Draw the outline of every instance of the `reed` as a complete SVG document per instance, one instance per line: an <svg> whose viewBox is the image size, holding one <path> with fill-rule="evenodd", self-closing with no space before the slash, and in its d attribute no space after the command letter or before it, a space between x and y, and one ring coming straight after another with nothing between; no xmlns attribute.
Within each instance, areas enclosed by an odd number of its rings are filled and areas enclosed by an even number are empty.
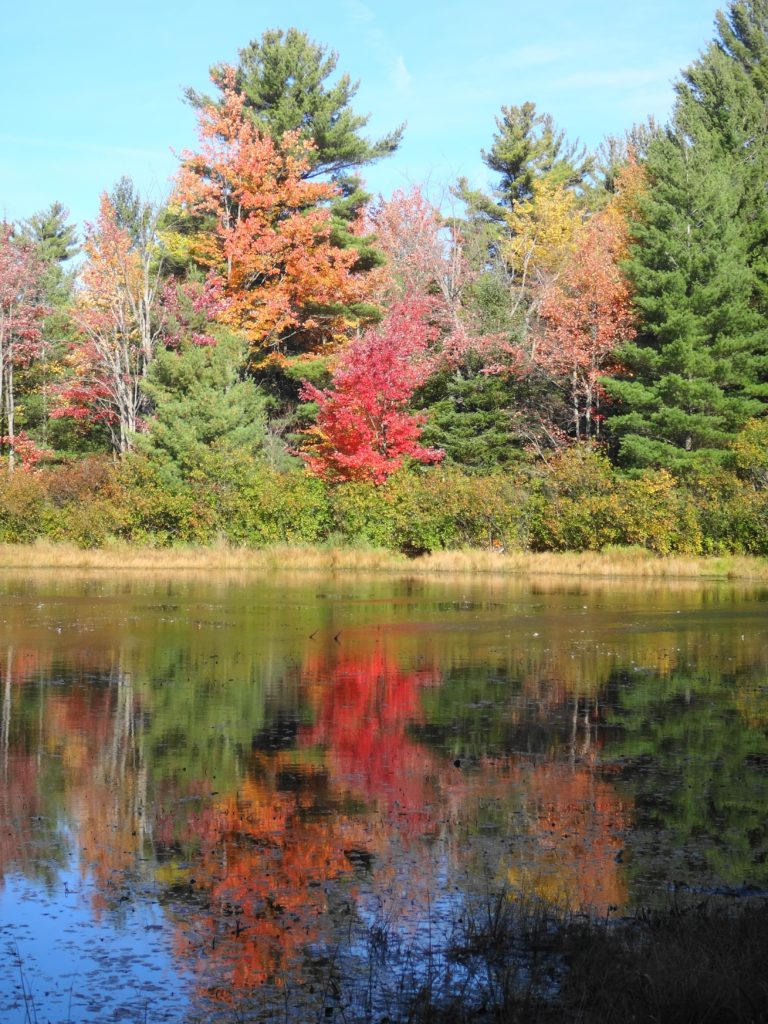
<svg viewBox="0 0 768 1024"><path fill-rule="evenodd" d="M764 968L768 951L768 908L763 897L728 902L714 898L687 905L675 901L662 908L638 910L631 916L615 919L597 918L548 903L532 895L503 890L468 903L447 946L438 952L431 948L404 963L411 976L400 979L399 998L390 998L385 1016L361 1015L354 1019L369 1022L380 1019L399 1024L601 1024L636 1021L670 1024L756 1024L768 1021L768 977ZM427 957L435 968L428 972L423 961ZM391 936L382 956L395 944Z"/></svg>
<svg viewBox="0 0 768 1024"><path fill-rule="evenodd" d="M491 574L505 576L566 576L584 579L707 580L735 580L768 581L768 559L747 556L691 557L677 556L659 557L641 548L617 548L596 552L501 552L472 549L434 552L410 558L398 552L375 548L318 546L275 545L259 549L234 547L224 544L205 547L186 546L150 547L118 543L92 549L40 540L30 545L0 544L0 569L66 569L157 572L178 571L216 572L311 571L371 572L419 574Z"/></svg>

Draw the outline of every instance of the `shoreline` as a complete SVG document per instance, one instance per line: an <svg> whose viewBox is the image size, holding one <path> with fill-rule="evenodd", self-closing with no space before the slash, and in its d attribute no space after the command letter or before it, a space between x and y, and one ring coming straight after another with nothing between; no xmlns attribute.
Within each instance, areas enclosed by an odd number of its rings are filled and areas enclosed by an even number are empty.
<svg viewBox="0 0 768 1024"><path fill-rule="evenodd" d="M713 556L657 555L644 549L619 548L598 552L496 552L470 549L438 552L412 557L390 550L279 545L258 549L234 548L225 546L155 548L120 543L93 549L81 549L74 545L39 542L28 545L0 544L0 571L69 569L149 572L174 571L220 572L309 571L358 572L421 575L559 576L596 579L697 580L704 582L768 582L768 558L734 555Z"/></svg>

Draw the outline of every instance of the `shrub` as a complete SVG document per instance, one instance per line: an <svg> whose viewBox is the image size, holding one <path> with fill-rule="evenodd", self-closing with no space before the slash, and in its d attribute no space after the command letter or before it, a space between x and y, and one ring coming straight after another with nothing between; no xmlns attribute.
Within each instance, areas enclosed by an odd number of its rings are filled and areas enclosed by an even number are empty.
<svg viewBox="0 0 768 1024"><path fill-rule="evenodd" d="M208 504L198 498L190 485L181 485L172 489L156 465L141 457L135 456L127 459L121 464L114 495L112 499L116 512L115 523L117 535L124 539L141 544L168 546L177 543L209 543L214 537L213 518Z"/></svg>
<svg viewBox="0 0 768 1024"><path fill-rule="evenodd" d="M38 474L19 471L9 473L0 467L0 543L22 543L29 542L45 534L49 504L45 488Z"/></svg>
<svg viewBox="0 0 768 1024"><path fill-rule="evenodd" d="M233 463L228 477L222 474L208 492L207 499L221 535L234 544L258 547L276 543L316 543L325 539L332 530L332 518L326 489L322 482L298 471L281 472L251 460Z"/></svg>

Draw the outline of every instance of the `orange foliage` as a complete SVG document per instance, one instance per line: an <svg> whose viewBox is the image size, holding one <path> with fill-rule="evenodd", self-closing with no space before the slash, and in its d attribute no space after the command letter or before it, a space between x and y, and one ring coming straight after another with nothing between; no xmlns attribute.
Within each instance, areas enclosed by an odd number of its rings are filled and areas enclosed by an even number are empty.
<svg viewBox="0 0 768 1024"><path fill-rule="evenodd" d="M574 249L561 275L543 291L539 309L542 325L534 356L535 363L567 382L573 413L574 434L578 438L599 433L600 415L597 406L600 395L599 378L606 374L609 362L620 345L632 339L636 333L629 284L620 267L620 261L627 255L628 233L626 222L612 205L586 222L576 237Z"/></svg>
<svg viewBox="0 0 768 1024"><path fill-rule="evenodd" d="M627 892L620 865L623 835L629 826L629 809L608 783L597 778L592 767L586 764L572 765L551 762L535 765L530 773L519 772L526 796L526 808L532 842L531 849L524 847L520 863L510 869L507 879L514 885L533 890L540 896L571 908L590 908L601 913L626 904Z"/></svg>
<svg viewBox="0 0 768 1024"><path fill-rule="evenodd" d="M345 851L370 848L371 835L360 823L337 812L333 816L312 814L319 794L326 783L324 771L294 763L288 755L258 758L250 765L255 776L245 780L238 793L224 798L194 824L203 844L195 869L194 886L208 894L209 908L204 914L182 921L177 947L183 955L196 954L203 934L208 962L213 958L223 964L232 990L247 990L268 982L281 984L305 945L318 939L323 917L328 910L326 882L352 873L352 864ZM280 789L280 771L289 771L299 781L290 789ZM227 989L207 992L215 1000Z"/></svg>
<svg viewBox="0 0 768 1024"><path fill-rule="evenodd" d="M202 220L188 247L191 256L223 277L228 302L219 319L245 331L255 347L313 349L346 336L352 324L341 307L366 299L368 286L364 275L352 274L357 252L337 247L330 242L331 224L328 203L338 192L333 185L304 177L310 165L311 143L301 140L298 132L285 133L279 145L257 128L244 112L243 96L234 89L234 69L224 69L217 81L224 93L220 104L204 106L199 115L200 153L185 153L172 202L182 213Z"/></svg>

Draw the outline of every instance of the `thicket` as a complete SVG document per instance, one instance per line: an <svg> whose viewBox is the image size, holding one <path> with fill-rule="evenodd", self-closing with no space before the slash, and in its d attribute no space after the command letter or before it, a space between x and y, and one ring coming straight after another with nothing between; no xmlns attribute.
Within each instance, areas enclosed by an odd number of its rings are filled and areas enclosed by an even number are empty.
<svg viewBox="0 0 768 1024"><path fill-rule="evenodd" d="M259 459L215 453L188 478L169 479L162 466L139 454L117 462L101 457L0 477L0 543L30 543L39 538L72 542L86 549L119 540L155 546L224 544L256 548L277 543L344 545L387 548L414 555L430 551L466 548L515 551L597 551L616 546L632 546L657 554L764 554L768 549L768 490L735 472L718 470L679 481L663 469L630 477L622 474L597 450L573 447L544 465L529 465L512 474L469 475L454 467L408 468L395 473L379 486L365 480L330 484L299 471L274 469Z"/></svg>

